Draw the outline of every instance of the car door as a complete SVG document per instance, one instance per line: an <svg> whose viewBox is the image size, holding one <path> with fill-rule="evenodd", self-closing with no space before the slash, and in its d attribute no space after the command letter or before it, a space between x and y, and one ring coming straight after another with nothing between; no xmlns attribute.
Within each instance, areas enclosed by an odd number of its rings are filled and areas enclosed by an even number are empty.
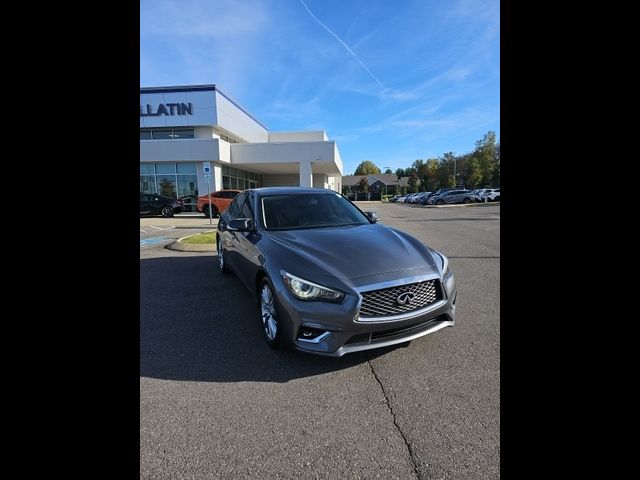
<svg viewBox="0 0 640 480"><path fill-rule="evenodd" d="M222 214L219 221L220 231L220 240L225 251L225 256L227 263L236 271L235 267L237 254L237 240L236 235L241 232L228 231L227 226L229 221L233 219L239 218L240 213L245 194L243 193L233 200L228 210Z"/></svg>
<svg viewBox="0 0 640 480"><path fill-rule="evenodd" d="M239 278L247 287L250 291L254 291L254 282L260 262L260 256L256 244L258 237L255 230L250 232L232 232L235 244L236 256L236 262L234 265L234 270ZM240 209L240 213L238 218L249 218L253 220L256 225L255 206L254 204L255 198L254 192L249 191L244 196L245 198Z"/></svg>
<svg viewBox="0 0 640 480"><path fill-rule="evenodd" d="M148 214L149 212L149 195L144 194L140 194L140 214Z"/></svg>

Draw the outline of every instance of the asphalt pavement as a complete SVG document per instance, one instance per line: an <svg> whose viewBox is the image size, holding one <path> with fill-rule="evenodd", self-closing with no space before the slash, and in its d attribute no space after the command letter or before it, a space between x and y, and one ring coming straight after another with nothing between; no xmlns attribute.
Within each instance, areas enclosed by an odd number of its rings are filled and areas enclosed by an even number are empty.
<svg viewBox="0 0 640 480"><path fill-rule="evenodd" d="M382 223L404 230L447 255L458 284L456 325L416 340L406 346L374 350L333 359L292 352L275 352L265 344L258 324L257 303L234 275L219 274L214 253L169 252L160 242L141 249L140 368L140 475L142 479L268 478L497 479L500 475L500 389L499 260L500 205L438 209L363 202L360 207L379 211Z"/></svg>

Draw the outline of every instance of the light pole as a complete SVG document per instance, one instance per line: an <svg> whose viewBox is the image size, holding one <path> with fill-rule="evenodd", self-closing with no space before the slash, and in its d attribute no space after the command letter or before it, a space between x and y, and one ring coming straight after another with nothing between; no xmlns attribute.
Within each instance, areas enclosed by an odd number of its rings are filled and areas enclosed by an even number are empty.
<svg viewBox="0 0 640 480"><path fill-rule="evenodd" d="M457 162L457 157L454 157L454 189L457 185L457 176L456 172Z"/></svg>
<svg viewBox="0 0 640 480"><path fill-rule="evenodd" d="M387 195L387 184L385 181L385 198ZM386 166L384 167L383 167L385 171L388 170L390 170L390 167Z"/></svg>

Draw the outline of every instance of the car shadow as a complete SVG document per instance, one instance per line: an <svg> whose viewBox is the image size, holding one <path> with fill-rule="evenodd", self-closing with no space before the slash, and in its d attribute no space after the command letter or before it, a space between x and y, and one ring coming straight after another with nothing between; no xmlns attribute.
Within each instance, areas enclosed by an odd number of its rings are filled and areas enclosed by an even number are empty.
<svg viewBox="0 0 640 480"><path fill-rule="evenodd" d="M217 382L286 382L293 379L319 375L355 366L400 347L396 346L355 353L338 358L322 357L289 350L277 352L268 346L262 336L257 311L258 303L234 274L222 275L217 269L217 257L209 253L195 256L150 258L140 260L140 376L167 380Z"/></svg>

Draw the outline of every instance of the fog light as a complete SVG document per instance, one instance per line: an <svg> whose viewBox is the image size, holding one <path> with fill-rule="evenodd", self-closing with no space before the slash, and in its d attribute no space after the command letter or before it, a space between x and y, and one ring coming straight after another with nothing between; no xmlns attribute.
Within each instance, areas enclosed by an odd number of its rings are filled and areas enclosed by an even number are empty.
<svg viewBox="0 0 640 480"><path fill-rule="evenodd" d="M320 337L324 338L328 334L327 330L313 327L302 326L299 330L298 335L298 340L308 342L321 340Z"/></svg>

